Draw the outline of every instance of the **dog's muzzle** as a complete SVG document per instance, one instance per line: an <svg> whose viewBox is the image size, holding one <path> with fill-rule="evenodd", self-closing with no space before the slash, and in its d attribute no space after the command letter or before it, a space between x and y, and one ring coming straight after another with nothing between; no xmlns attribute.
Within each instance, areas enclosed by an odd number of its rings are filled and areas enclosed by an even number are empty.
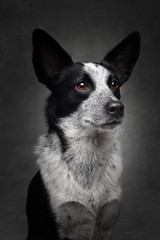
<svg viewBox="0 0 160 240"><path fill-rule="evenodd" d="M124 108L123 104L119 101L118 100L116 101L110 100L105 106L105 114L101 120L99 119L97 120L93 115L93 118L84 119L84 126L94 126L95 128L108 129L112 129L118 125L122 123L124 112ZM100 119L100 116L99 117Z"/></svg>

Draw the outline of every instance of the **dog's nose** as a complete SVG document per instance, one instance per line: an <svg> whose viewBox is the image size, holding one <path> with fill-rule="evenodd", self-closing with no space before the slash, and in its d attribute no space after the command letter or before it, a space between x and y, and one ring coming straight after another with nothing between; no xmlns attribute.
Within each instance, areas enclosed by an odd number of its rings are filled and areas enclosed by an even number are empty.
<svg viewBox="0 0 160 240"><path fill-rule="evenodd" d="M119 101L111 101L113 102L109 102L107 105L107 110L109 114L113 117L122 117L124 113L124 105Z"/></svg>

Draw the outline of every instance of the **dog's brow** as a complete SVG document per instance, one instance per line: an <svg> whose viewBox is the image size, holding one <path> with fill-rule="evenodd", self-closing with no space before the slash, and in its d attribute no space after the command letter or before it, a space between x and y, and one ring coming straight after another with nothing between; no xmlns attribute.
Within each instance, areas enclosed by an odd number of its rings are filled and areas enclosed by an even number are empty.
<svg viewBox="0 0 160 240"><path fill-rule="evenodd" d="M100 86L101 86L102 89L102 86L106 86L107 80L110 74L110 73L107 69L100 65L92 63L87 63L85 64L84 65L84 69L89 75L92 80L95 84L95 85Z"/></svg>

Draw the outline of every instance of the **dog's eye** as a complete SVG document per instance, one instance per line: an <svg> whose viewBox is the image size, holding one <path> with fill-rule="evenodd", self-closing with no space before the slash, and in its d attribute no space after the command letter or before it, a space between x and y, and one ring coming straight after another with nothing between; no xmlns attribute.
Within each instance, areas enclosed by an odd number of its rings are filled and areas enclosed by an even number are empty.
<svg viewBox="0 0 160 240"><path fill-rule="evenodd" d="M119 86L118 82L114 80L113 82L112 80L111 87L113 91L114 89L114 91L118 89L119 87Z"/></svg>
<svg viewBox="0 0 160 240"><path fill-rule="evenodd" d="M87 89L87 84L83 82L79 82L81 83L78 83L76 87L77 87L78 90L83 91Z"/></svg>

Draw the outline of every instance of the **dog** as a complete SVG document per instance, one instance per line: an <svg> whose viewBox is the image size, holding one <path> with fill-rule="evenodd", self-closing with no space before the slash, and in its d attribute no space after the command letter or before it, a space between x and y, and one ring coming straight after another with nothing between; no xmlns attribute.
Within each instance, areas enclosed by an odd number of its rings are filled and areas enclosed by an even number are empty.
<svg viewBox="0 0 160 240"><path fill-rule="evenodd" d="M48 124L48 132L40 138L36 148L38 171L32 180L29 186L27 201L28 233L27 240L96 240L107 240L111 239L111 228L116 222L120 213L121 192L120 182L119 182L122 170L122 164L120 147L118 136L120 125L123 120L124 112L124 106L120 100L120 88L129 78L138 58L140 49L140 34L136 31L132 33L111 50L103 59L100 63L95 62L83 63L78 62L74 63L70 55L47 33L39 28L33 31L33 64L38 80L46 86L52 92L47 101L45 110Z"/></svg>

